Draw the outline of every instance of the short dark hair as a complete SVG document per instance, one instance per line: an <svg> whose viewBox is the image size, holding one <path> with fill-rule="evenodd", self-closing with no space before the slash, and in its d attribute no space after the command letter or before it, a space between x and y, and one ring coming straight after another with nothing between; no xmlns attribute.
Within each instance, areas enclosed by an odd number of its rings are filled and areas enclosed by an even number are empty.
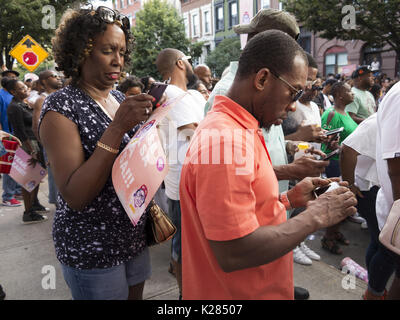
<svg viewBox="0 0 400 320"><path fill-rule="evenodd" d="M279 74L291 73L294 59L299 54L307 63L307 58L303 50L294 39L282 31L276 30L267 30L256 35L248 42L240 56L237 74L239 78L244 78L254 73L256 73L262 68L268 68Z"/></svg>
<svg viewBox="0 0 400 320"><path fill-rule="evenodd" d="M305 52L307 57L309 67L311 67L317 69L318 69L318 66L315 60L311 54L307 52Z"/></svg>
<svg viewBox="0 0 400 320"><path fill-rule="evenodd" d="M334 79L327 79L324 83L323 85L324 87L330 85L332 85L338 82L338 80Z"/></svg>
<svg viewBox="0 0 400 320"><path fill-rule="evenodd" d="M338 82L334 83L331 89L330 93L333 97L335 100L338 95L339 95L342 90L342 89L346 84L346 82L336 81Z"/></svg>
<svg viewBox="0 0 400 320"><path fill-rule="evenodd" d="M1 86L7 90L8 91L6 88L7 84L12 78L7 77L3 77L1 80Z"/></svg>
<svg viewBox="0 0 400 320"><path fill-rule="evenodd" d="M12 78L8 78L8 79L5 84L5 87L4 87L8 92L12 92L10 91L15 90L16 84L20 81L22 80Z"/></svg>
<svg viewBox="0 0 400 320"><path fill-rule="evenodd" d="M84 49L88 50L89 43L99 34L104 33L107 28L108 23L104 21L95 13L90 9L84 9L76 10L68 9L64 14L52 40L54 59L57 65L56 70L63 71L66 78L71 77L74 84L80 79L81 65L84 59ZM120 25L125 35L126 47L126 51L124 55L125 66L129 64L133 45L133 37L130 30L123 25Z"/></svg>
<svg viewBox="0 0 400 320"><path fill-rule="evenodd" d="M119 86L118 84L117 90L120 91L125 94L128 90L129 88L134 87L140 87L142 92L144 88L144 86L143 84L138 77L134 76L128 76Z"/></svg>

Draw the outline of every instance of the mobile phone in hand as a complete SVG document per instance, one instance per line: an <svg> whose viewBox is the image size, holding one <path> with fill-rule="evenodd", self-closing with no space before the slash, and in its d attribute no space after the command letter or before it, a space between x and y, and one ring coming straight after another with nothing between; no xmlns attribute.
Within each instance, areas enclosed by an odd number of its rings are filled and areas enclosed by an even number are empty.
<svg viewBox="0 0 400 320"><path fill-rule="evenodd" d="M168 84L163 83L159 82L156 82L152 84L148 92L148 94L154 97L155 99L156 100L152 102L154 108L156 105L160 100L168 85Z"/></svg>
<svg viewBox="0 0 400 320"><path fill-rule="evenodd" d="M326 137L327 136L340 134L344 129L344 127L340 127L342 128L338 128L330 131L325 132Z"/></svg>
<svg viewBox="0 0 400 320"><path fill-rule="evenodd" d="M321 160L323 161L331 159L331 158L337 154L339 154L340 150L341 149L337 149L333 151L328 154L324 157L319 156L317 160Z"/></svg>

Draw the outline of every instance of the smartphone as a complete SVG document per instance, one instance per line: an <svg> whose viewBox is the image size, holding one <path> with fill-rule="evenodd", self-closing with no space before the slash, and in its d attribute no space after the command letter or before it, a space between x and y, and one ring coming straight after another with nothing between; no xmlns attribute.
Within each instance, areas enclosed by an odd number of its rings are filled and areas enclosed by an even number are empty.
<svg viewBox="0 0 400 320"><path fill-rule="evenodd" d="M156 82L152 84L148 92L148 94L154 97L156 101L152 102L154 108L156 105L160 100L168 85L169 84L162 83L160 82Z"/></svg>
<svg viewBox="0 0 400 320"><path fill-rule="evenodd" d="M339 187L340 187L339 183L335 182L331 182L329 185L317 188L314 190L314 194L316 198L323 194L324 193L328 191L331 191Z"/></svg>
<svg viewBox="0 0 400 320"><path fill-rule="evenodd" d="M334 156L334 155L339 154L340 150L338 149L335 150L328 154L324 157L322 157L318 155L316 156L317 158L317 160L319 160L323 161L328 160Z"/></svg>
<svg viewBox="0 0 400 320"><path fill-rule="evenodd" d="M344 129L344 127L343 127L329 131L324 134L327 136L337 134L343 131Z"/></svg>
<svg viewBox="0 0 400 320"><path fill-rule="evenodd" d="M316 198L323 194L324 193L329 189L330 185L326 185L328 186L319 187L314 190L314 194Z"/></svg>
<svg viewBox="0 0 400 320"><path fill-rule="evenodd" d="M332 157L338 154L339 154L340 150L339 148L326 155L326 157L320 160L325 160L323 161L331 159Z"/></svg>

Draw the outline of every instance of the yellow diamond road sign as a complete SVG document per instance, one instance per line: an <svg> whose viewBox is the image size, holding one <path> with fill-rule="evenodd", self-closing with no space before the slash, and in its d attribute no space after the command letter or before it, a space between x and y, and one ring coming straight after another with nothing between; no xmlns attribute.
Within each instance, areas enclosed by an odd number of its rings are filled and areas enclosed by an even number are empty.
<svg viewBox="0 0 400 320"><path fill-rule="evenodd" d="M27 69L32 72L48 57L48 53L31 37L28 34L8 53L13 57L19 62Z"/></svg>

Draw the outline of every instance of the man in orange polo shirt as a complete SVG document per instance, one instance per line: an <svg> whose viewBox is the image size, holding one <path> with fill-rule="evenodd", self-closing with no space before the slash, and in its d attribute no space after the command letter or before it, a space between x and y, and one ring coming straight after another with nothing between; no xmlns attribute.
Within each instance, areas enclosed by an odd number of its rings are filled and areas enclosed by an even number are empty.
<svg viewBox="0 0 400 320"><path fill-rule="evenodd" d="M260 128L268 128L273 124L281 124L288 111L292 111L306 83L308 64L304 52L292 38L281 31L271 30L259 34L249 41L241 55L235 80L226 96L217 96L212 109L198 127L191 142L181 174L180 190L182 222L183 299L293 299L293 269L292 250L310 234L321 228L337 223L355 212L356 199L348 188L342 186L315 199L312 192L316 187L327 185L331 181L318 178L306 178L286 193L279 195L278 184ZM286 221L286 210L291 207L307 206L306 211L294 218Z"/></svg>

